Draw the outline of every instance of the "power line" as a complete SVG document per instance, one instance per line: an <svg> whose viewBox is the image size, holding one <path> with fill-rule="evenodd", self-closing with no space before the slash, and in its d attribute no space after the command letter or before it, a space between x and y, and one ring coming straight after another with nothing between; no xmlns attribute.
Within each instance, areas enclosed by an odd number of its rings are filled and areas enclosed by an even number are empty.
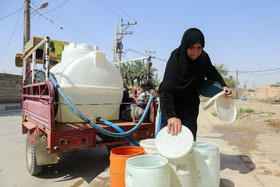
<svg viewBox="0 0 280 187"><path fill-rule="evenodd" d="M23 6L17 10L13 12L8 15L1 18L0 17L0 21L1 21L6 18L10 16L23 9Z"/></svg>
<svg viewBox="0 0 280 187"><path fill-rule="evenodd" d="M139 33L143 35L144 40L142 40L141 37L139 37L140 39L138 39L134 36L138 41L140 45L142 45L143 48L146 49L151 47L150 43L149 42L145 36L143 32L139 26L136 28L138 28L140 32ZM97 3L110 12L119 18L121 18L121 15L110 6L104 1L103 1L100 2L96 0ZM136 20L125 11L117 5L111 0L108 1L113 5L128 17L135 21ZM124 18L124 20L128 21L128 20ZM101 2L104 4L102 6ZM125 31L127 28L124 29L124 30ZM148 47L146 46L150 46L150 47ZM137 33L136 35L138 36ZM147 44L149 45L146 45ZM144 47L145 46L147 47Z"/></svg>
<svg viewBox="0 0 280 187"><path fill-rule="evenodd" d="M277 73L279 73L280 71L279 69L278 71L265 73L260 73L262 74L256 73L258 74L254 73L246 73L244 74L257 76L262 75L269 75Z"/></svg>
<svg viewBox="0 0 280 187"><path fill-rule="evenodd" d="M3 59L4 58L9 47L12 39L17 26L21 13L21 10L20 12L17 19L16 23L12 32L12 34L10 38L7 46L2 57L0 61L0 65L2 63Z"/></svg>
<svg viewBox="0 0 280 187"><path fill-rule="evenodd" d="M280 70L280 68L276 68L274 69L262 70L258 70L244 71L238 71L241 73L253 73L266 72ZM236 72L234 71L227 71L230 72Z"/></svg>
<svg viewBox="0 0 280 187"><path fill-rule="evenodd" d="M107 4L103 1L94 0L98 3L98 4L108 11L113 14L120 19L121 19L121 16Z"/></svg>
<svg viewBox="0 0 280 187"><path fill-rule="evenodd" d="M254 73L263 72L267 72L271 71L280 70L280 68L277 68L275 69L262 70L252 71L238 71L241 73Z"/></svg>
<svg viewBox="0 0 280 187"><path fill-rule="evenodd" d="M135 21L135 19L127 13L117 5L113 2L114 1L109 0L112 4L120 10L126 15L131 18L132 18L133 21ZM127 19L126 21L128 21Z"/></svg>
<svg viewBox="0 0 280 187"><path fill-rule="evenodd" d="M62 4L55 8L45 13L47 13L47 14L59 8L68 2L70 0L66 0L66 1L62 3Z"/></svg>
<svg viewBox="0 0 280 187"><path fill-rule="evenodd" d="M100 46L104 45L101 43L103 43L90 33L86 31L87 30L81 28L80 26L78 27L71 23L72 21L66 18L61 14L56 11L55 11L51 14L53 18L53 19L50 20L41 14L44 18L54 24L54 20L55 20L61 23L62 25L67 26L68 30L69 29L80 36L82 36L83 37L81 38L79 37L74 34L71 32L66 30L65 27L62 27L55 24L57 26L62 30L82 42L88 42L89 39L93 41L94 43L98 43L102 45ZM42 11L47 14L50 12ZM86 38L86 41L85 39L81 39L84 38ZM36 6L34 3L33 4Z"/></svg>
<svg viewBox="0 0 280 187"><path fill-rule="evenodd" d="M44 18L48 21L56 26L60 29L72 36L79 40L84 41L78 37L70 32L66 30L62 27L58 25L51 19L50 19L38 12L38 14Z"/></svg>

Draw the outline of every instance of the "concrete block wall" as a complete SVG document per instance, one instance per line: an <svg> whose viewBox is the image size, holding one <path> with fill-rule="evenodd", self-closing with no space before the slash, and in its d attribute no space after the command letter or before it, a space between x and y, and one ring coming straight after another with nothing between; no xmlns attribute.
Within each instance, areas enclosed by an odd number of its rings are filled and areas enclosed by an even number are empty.
<svg viewBox="0 0 280 187"><path fill-rule="evenodd" d="M19 103L19 98L21 97L22 93L22 75L17 75L2 73L0 73L0 104L3 103Z"/></svg>

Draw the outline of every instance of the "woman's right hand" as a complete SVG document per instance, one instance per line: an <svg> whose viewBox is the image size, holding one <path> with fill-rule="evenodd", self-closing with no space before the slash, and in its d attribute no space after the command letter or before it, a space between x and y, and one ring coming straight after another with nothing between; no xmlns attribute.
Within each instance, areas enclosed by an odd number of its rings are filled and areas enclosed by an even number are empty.
<svg viewBox="0 0 280 187"><path fill-rule="evenodd" d="M182 127L182 123L180 119L175 117L171 117L173 118L169 118L168 121L167 119L168 125L167 124L168 127L167 131L169 135L170 131L172 135L176 135L181 132Z"/></svg>

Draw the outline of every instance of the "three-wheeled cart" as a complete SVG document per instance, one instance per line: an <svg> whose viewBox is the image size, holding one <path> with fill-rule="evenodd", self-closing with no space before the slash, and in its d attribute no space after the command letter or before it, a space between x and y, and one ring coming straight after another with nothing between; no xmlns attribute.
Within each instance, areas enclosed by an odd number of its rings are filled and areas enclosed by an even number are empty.
<svg viewBox="0 0 280 187"><path fill-rule="evenodd" d="M22 112L22 133L27 134L26 143L26 163L28 171L32 176L41 173L44 165L54 164L58 163L58 153L67 152L73 152L78 150L91 148L95 147L106 146L109 150L114 147L130 143L126 137L122 136L111 136L100 131L96 126L113 133L118 133L122 131L126 132L132 130L140 122L137 119L112 121L121 131L114 127L97 121L93 122L88 121L76 123L62 123L56 121L56 115L58 106L64 104L58 101L58 86L53 83L50 78L51 76L49 70L53 62L60 60L53 58L50 49L50 40L55 44L61 44L61 41L51 40L48 38L33 37L25 47L23 56L16 55L16 66L23 66L23 87L21 100ZM141 100L141 107L146 108L147 113L143 121L136 130L133 130L128 136L137 142L143 139L152 138L155 136L155 125L157 109L157 103L155 90L150 89L149 94L154 96L147 107L148 97ZM140 90L131 90L127 89L129 96L129 100L124 104L133 104L137 107L138 96L137 92L144 92ZM36 70L36 64L42 64L45 73L44 76ZM64 46L68 42L62 42Z"/></svg>

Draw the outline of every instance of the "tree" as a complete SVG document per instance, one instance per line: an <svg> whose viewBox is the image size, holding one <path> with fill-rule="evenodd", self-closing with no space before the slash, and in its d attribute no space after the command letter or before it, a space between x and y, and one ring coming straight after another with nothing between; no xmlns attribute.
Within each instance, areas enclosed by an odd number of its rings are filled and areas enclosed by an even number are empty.
<svg viewBox="0 0 280 187"><path fill-rule="evenodd" d="M136 62L128 63L123 63L120 67L121 74L124 81L127 85L128 86L134 87L134 86L135 80L140 87L143 82L143 79L147 77L147 65L143 62L145 61L134 61ZM151 67L150 70L151 77L154 78L154 75L157 70L156 68Z"/></svg>
<svg viewBox="0 0 280 187"><path fill-rule="evenodd" d="M143 62L145 61L135 61L133 64L134 69L138 85L141 85L142 84L142 80L146 77L147 71L147 67L145 63Z"/></svg>
<svg viewBox="0 0 280 187"><path fill-rule="evenodd" d="M231 88L236 88L236 80L231 76L227 77L229 71L228 70L226 65L224 64L216 65L215 63L214 65L219 73L220 73L227 85Z"/></svg>
<svg viewBox="0 0 280 187"><path fill-rule="evenodd" d="M153 77L152 83L154 84L156 88L159 88L159 86L161 82L161 81L158 76L158 73L156 73Z"/></svg>

